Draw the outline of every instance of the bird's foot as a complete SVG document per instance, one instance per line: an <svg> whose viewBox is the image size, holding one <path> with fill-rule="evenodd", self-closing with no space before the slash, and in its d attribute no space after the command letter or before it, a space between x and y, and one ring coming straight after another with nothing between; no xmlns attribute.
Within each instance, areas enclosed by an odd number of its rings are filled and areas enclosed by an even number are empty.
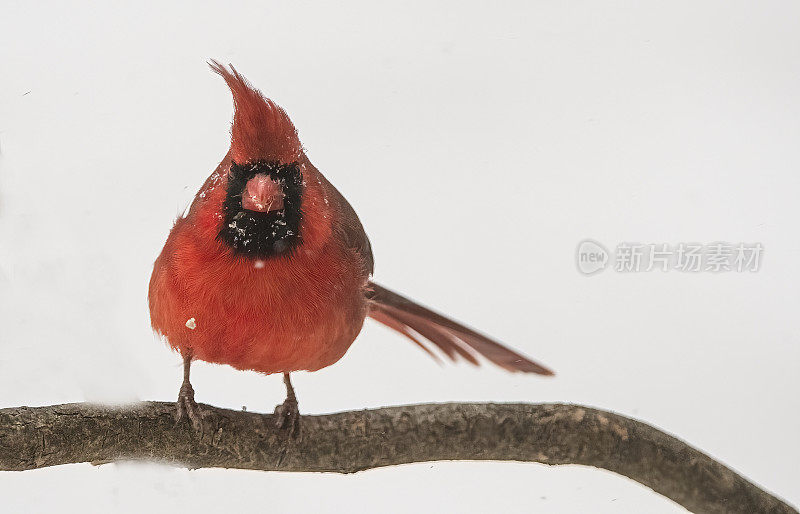
<svg viewBox="0 0 800 514"><path fill-rule="evenodd" d="M180 388L179 396L177 402L177 408L176 419L178 423L188 419L196 431L202 432L202 424L203 418L202 413L198 405L194 399L194 390L190 383L186 382Z"/></svg>
<svg viewBox="0 0 800 514"><path fill-rule="evenodd" d="M274 413L276 417L276 426L281 429L288 429L290 436L295 437L299 434L300 424L300 417L297 399L287 398L284 402L276 407Z"/></svg>

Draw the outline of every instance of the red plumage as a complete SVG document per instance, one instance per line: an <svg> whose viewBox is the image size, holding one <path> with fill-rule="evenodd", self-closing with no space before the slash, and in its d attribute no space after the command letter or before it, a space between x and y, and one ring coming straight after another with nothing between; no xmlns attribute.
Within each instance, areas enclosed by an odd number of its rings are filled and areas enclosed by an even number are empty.
<svg viewBox="0 0 800 514"><path fill-rule="evenodd" d="M156 262L150 288L152 326L177 350L192 349L194 358L267 373L320 369L340 359L360 330L366 311L363 293L368 277L358 255L347 251L331 233L337 217L318 172L305 158L294 127L283 109L266 99L239 74L214 63L211 67L225 79L233 94L235 109L230 152L199 191L186 217L177 220L163 251ZM303 246L293 254L256 261L238 256L216 237L222 221L221 209L232 158L241 163L262 159L284 163L301 160L305 182L303 205ZM188 330L185 323L193 317L197 328Z"/></svg>
<svg viewBox="0 0 800 514"><path fill-rule="evenodd" d="M235 108L231 134L231 157L237 162L246 162L259 159L289 163L295 161L300 157L302 150L295 127L284 110L271 100L267 99L231 66L230 71L215 61L211 61L211 68L223 78L231 90Z"/></svg>
<svg viewBox="0 0 800 514"><path fill-rule="evenodd" d="M367 315L400 332L427 350L421 339L427 339L453 358L460 356L475 364L479 353L507 370L551 374L547 369L492 340L368 281L374 265L369 241L355 212L343 197L309 161L302 148L294 126L283 109L260 94L233 67L229 70L212 60L211 68L224 78L232 93L235 107L229 152L198 192L187 214L176 222L155 265L148 290L152 327L185 357L185 379L180 398L190 410L195 407L188 374L191 358L267 373L316 370L340 360L358 334ZM248 191L271 191L284 188L276 209L264 208L254 213L240 197Z"/></svg>

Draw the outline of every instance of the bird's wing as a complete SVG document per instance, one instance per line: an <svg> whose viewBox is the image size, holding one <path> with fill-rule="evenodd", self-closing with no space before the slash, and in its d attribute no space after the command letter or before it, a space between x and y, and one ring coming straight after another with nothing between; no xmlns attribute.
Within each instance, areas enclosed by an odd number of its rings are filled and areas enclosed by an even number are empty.
<svg viewBox="0 0 800 514"><path fill-rule="evenodd" d="M343 195L309 161L307 157L303 156L305 165L311 168L325 190L328 200L335 203L338 215L333 228L338 232L339 240L347 247L359 254L363 260L365 271L369 277L374 271L374 259L370 242L361 222L355 211Z"/></svg>
<svg viewBox="0 0 800 514"><path fill-rule="evenodd" d="M429 341L442 350L447 357L454 361L460 357L475 365L479 365L476 356L480 355L502 368L512 372L536 373L543 375L553 375L552 371L505 346L463 325L426 308L371 281L367 295L369 303L369 316L379 322L401 333L435 357L429 348L423 343L422 339Z"/></svg>

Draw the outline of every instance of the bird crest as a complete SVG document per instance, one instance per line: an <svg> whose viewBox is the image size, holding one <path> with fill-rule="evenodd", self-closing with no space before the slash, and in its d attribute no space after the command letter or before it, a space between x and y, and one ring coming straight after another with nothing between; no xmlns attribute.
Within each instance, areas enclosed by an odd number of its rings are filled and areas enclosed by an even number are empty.
<svg viewBox="0 0 800 514"><path fill-rule="evenodd" d="M243 164L261 160L286 164L292 163L298 160L302 150L295 127L284 110L273 101L264 97L260 91L256 89L231 65L227 67L212 59L209 64L212 70L224 79L232 93L235 111L231 131L231 156L236 163Z"/></svg>

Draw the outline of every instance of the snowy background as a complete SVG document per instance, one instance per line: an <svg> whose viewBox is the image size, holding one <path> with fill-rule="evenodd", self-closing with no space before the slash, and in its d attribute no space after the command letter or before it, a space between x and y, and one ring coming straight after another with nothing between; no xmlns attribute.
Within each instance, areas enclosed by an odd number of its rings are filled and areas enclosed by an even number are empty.
<svg viewBox="0 0 800 514"><path fill-rule="evenodd" d="M510 375L492 367L440 366L399 336L370 321L344 360L322 371L294 377L303 413L321 413L405 403L444 401L576 402L640 418L689 441L795 505L800 503L798 379L800 290L800 95L800 6L795 2L616 2L420 3L390 7L367 2L338 5L258 2L98 4L5 2L0 9L0 407L83 401L175 400L180 382L180 360L150 332L146 297L149 275L169 229L227 149L232 107L227 87L204 64L209 57L232 63L291 114L311 159L354 204L373 242L378 281L496 336L556 369L556 379ZM22 473L0 473L0 496L8 512L51 511L198 512L228 509L306 512L420 512L683 512L680 507L625 478L594 469L509 463L428 463L370 471L350 476L177 469L147 464L73 465ZM759 273L577 273L575 247L586 237L613 247L618 243L761 242L766 250ZM284 396L280 378L197 363L192 377L200 402L269 412Z"/></svg>

